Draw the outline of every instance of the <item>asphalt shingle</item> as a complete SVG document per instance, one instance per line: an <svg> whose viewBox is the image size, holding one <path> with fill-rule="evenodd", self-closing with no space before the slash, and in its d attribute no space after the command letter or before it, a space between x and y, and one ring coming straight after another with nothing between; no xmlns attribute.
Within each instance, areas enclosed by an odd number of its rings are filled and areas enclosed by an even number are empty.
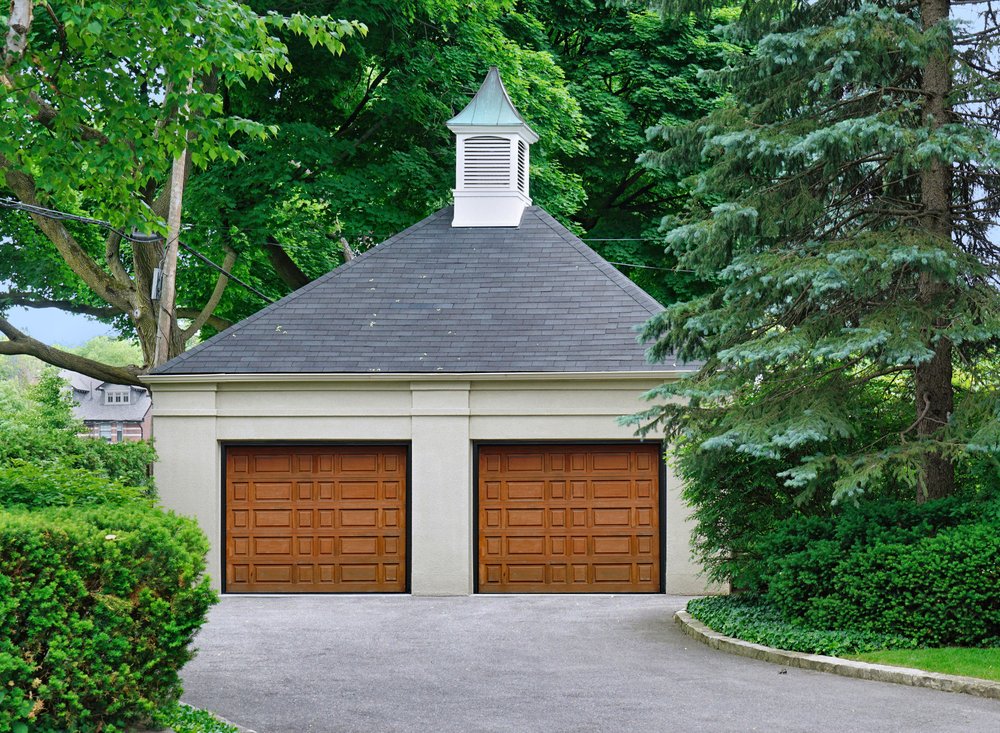
<svg viewBox="0 0 1000 733"><path fill-rule="evenodd" d="M645 348L637 342L635 328L663 308L539 207L528 207L518 228L452 228L449 206L157 369L160 374L254 373L587 372L685 369L684 365L668 362L650 366L645 357Z"/></svg>

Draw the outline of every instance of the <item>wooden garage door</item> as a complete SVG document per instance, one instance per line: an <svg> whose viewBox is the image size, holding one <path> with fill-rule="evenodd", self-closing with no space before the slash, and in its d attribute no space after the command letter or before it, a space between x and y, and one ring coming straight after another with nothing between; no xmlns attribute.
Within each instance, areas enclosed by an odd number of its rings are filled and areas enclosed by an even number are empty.
<svg viewBox="0 0 1000 733"><path fill-rule="evenodd" d="M401 592L405 590L406 448L399 446L236 446L226 449L226 590L230 592Z"/></svg>
<svg viewBox="0 0 1000 733"><path fill-rule="evenodd" d="M656 592L660 590L659 492L659 447L652 444L633 445L483 446L479 449L478 521L479 525L478 560L480 592Z"/></svg>

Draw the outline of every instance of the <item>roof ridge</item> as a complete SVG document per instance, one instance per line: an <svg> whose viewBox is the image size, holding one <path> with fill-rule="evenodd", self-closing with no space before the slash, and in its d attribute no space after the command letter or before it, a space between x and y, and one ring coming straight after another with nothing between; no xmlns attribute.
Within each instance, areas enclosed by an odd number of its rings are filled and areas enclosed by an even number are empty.
<svg viewBox="0 0 1000 733"><path fill-rule="evenodd" d="M533 206L529 209L534 211L538 219L543 222L562 239L571 245L613 283L653 317L663 310L663 306L609 263L595 251L543 209L537 206ZM646 297L648 301L644 302L638 297L636 291Z"/></svg>
<svg viewBox="0 0 1000 733"><path fill-rule="evenodd" d="M446 206L431 214L361 254L336 267L312 281L277 300L192 348L182 353L153 370L152 373L157 373L171 365L181 363L213 344L227 336L232 336L278 307L297 299L321 284L330 280L367 259L376 251L383 251L386 247L396 243L399 238L416 230L445 214L452 207Z"/></svg>

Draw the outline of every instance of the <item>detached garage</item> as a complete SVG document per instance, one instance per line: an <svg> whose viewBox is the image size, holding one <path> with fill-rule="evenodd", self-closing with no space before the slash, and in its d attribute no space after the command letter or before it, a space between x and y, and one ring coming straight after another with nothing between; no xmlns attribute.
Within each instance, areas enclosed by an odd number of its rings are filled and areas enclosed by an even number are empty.
<svg viewBox="0 0 1000 733"><path fill-rule="evenodd" d="M448 124L458 139L455 205L440 211L161 367L153 374L157 485L164 505L197 518L213 544L208 571L224 592L409 592L420 594L539 592L706 592L690 555L690 524L659 439L638 440L617 418L643 409L642 393L689 370L679 363L648 364L634 330L662 307L545 212L531 204L528 192L529 147L537 138L513 108L494 68L469 106Z"/></svg>

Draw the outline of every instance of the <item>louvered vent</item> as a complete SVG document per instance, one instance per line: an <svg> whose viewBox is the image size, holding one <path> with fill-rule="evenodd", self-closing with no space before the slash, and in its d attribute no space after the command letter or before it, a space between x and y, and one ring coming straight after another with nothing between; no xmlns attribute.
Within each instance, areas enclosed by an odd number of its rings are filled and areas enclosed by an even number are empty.
<svg viewBox="0 0 1000 733"><path fill-rule="evenodd" d="M523 140L519 139L517 141L518 148L517 163L517 172L518 190L522 193L527 194L527 146Z"/></svg>
<svg viewBox="0 0 1000 733"><path fill-rule="evenodd" d="M506 188L510 186L511 160L509 139L495 136L478 136L467 138L464 143L464 188Z"/></svg>

